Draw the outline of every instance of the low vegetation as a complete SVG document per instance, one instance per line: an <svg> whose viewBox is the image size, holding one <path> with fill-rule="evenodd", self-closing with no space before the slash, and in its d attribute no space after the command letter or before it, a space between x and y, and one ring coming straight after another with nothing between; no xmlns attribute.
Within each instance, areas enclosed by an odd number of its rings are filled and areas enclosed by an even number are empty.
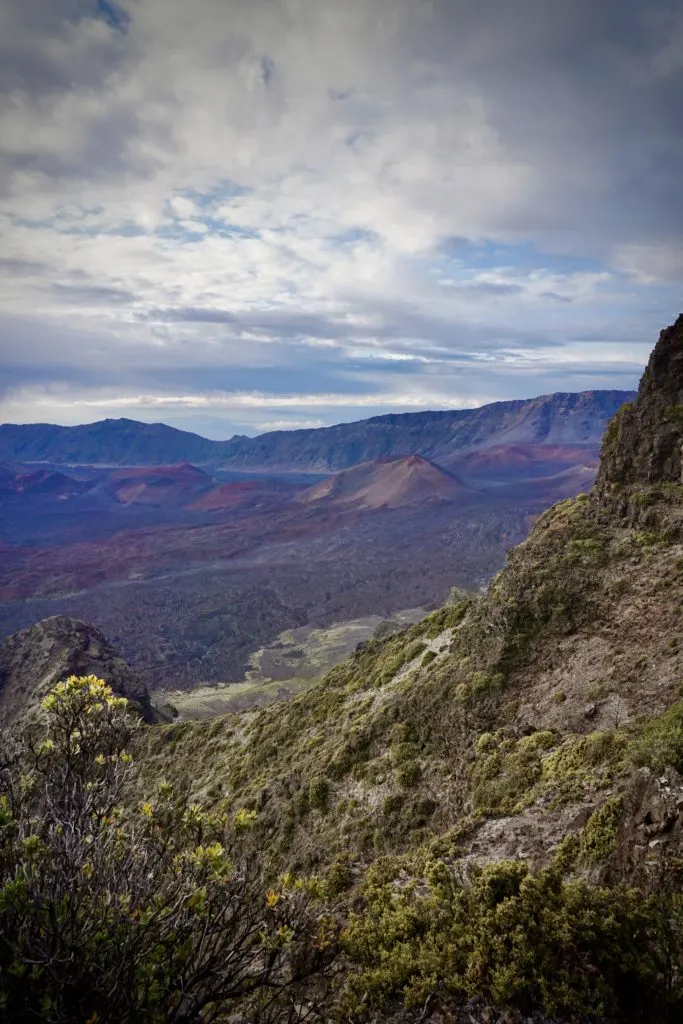
<svg viewBox="0 0 683 1024"><path fill-rule="evenodd" d="M683 1011L683 980L679 974L683 950L683 907L680 896L669 891L647 899L632 889L595 887L582 880L564 881L561 870L554 865L534 875L523 862L502 862L472 869L468 876L455 873L440 862L431 866L423 883L398 890L393 883L368 884L364 914L353 914L343 937L344 949L356 967L345 992L344 1006L350 1020L371 1020L389 1008L438 1009L453 1019L468 999L476 998L490 1005L513 1007L527 1014L537 1010L556 1019L576 1021L677 1021Z"/></svg>
<svg viewBox="0 0 683 1024"><path fill-rule="evenodd" d="M58 686L44 702L47 733L12 750L4 746L0 777L0 1009L6 1021L179 1022L220 1019L287 1020L295 1000L317 998L309 984L317 976L317 994L323 991L321 972L335 954L336 926L320 907L320 883L286 876L268 888L248 853L247 835L256 815L243 809L230 817L207 813L163 781L150 797L127 809L121 801L131 772L130 746L137 726L124 701L96 677L73 677Z"/></svg>

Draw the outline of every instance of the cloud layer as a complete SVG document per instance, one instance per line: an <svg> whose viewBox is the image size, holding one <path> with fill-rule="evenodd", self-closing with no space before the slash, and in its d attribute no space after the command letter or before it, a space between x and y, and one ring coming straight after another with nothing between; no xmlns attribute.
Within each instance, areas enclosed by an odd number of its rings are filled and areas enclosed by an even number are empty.
<svg viewBox="0 0 683 1024"><path fill-rule="evenodd" d="M556 390L633 386L659 328L676 316L683 263L683 9L677 0L577 0L572 4L539 0L258 0L129 0L8 0L0 12L0 231L2 238L0 313L0 419L81 422L111 414L161 419L223 436L279 426L324 423L392 409L459 406Z"/></svg>

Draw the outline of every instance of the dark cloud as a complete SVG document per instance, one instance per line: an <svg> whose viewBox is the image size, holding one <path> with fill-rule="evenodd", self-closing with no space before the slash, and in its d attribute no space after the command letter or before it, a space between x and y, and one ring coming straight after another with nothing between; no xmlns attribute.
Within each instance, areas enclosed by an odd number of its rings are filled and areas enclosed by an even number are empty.
<svg viewBox="0 0 683 1024"><path fill-rule="evenodd" d="M98 304L132 304L136 298L135 294L127 290L113 287L90 285L66 285L57 283L51 286L52 293L58 298L73 303Z"/></svg>
<svg viewBox="0 0 683 1024"><path fill-rule="evenodd" d="M491 119L511 155L548 172L542 192L532 198L532 205L509 209L508 229L528 233L535 227L539 234L577 230L605 249L615 242L668 240L680 246L683 226L683 178L677 171L683 160L683 66L680 55L683 38L683 10L679 2L630 0L578 0L570 5L533 0L504 4L489 0L474 4L440 0L420 42L424 59L454 61L472 87L485 97Z"/></svg>
<svg viewBox="0 0 683 1024"><path fill-rule="evenodd" d="M48 270L48 264L37 260L4 258L0 258L0 274L11 276L23 277L29 274L40 274Z"/></svg>
<svg viewBox="0 0 683 1024"><path fill-rule="evenodd" d="M106 5L94 0L22 0L4 4L2 14L3 31L0 35L0 90L36 97L68 92L75 87L93 89L100 87L108 75L123 63L127 56L124 40L111 18L119 10L119 27L127 17L124 9L112 4ZM102 18L113 31L92 34L88 46L67 52L59 43L73 36L74 26L88 20L95 22ZM106 8L111 12L107 17Z"/></svg>
<svg viewBox="0 0 683 1024"><path fill-rule="evenodd" d="M156 309L149 310L139 315L139 320L164 323L234 323L236 319L235 315L227 310L213 309L187 308L178 307L180 308Z"/></svg>

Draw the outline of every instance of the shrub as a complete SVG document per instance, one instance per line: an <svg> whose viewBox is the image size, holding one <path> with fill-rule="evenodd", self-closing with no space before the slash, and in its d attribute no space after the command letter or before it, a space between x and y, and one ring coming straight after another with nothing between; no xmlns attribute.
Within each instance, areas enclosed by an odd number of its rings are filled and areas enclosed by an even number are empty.
<svg viewBox="0 0 683 1024"><path fill-rule="evenodd" d="M386 817L390 817L400 812L404 806L405 798L403 794L397 793L388 795L383 802L383 813Z"/></svg>
<svg viewBox="0 0 683 1024"><path fill-rule="evenodd" d="M454 604L448 604L430 615L420 624L423 629L423 635L429 639L433 639L448 628L453 628L460 624L472 604L472 599L463 599Z"/></svg>
<svg viewBox="0 0 683 1024"><path fill-rule="evenodd" d="M349 889L353 881L353 873L348 855L344 855L334 860L327 871L325 878L325 884L327 893L331 896L336 896Z"/></svg>
<svg viewBox="0 0 683 1024"><path fill-rule="evenodd" d="M416 744L411 742L402 742L391 745L390 749L390 754L392 762L396 765L415 759L418 753L418 748Z"/></svg>
<svg viewBox="0 0 683 1024"><path fill-rule="evenodd" d="M478 757L472 770L473 800L475 807L487 813L510 813L518 810L533 799L536 785L542 777L542 760L544 755L556 742L554 734L548 731L539 731L518 740L501 740L500 736L484 733L479 739L476 746Z"/></svg>
<svg viewBox="0 0 683 1024"><path fill-rule="evenodd" d="M593 812L585 825L581 839L580 852L581 860L587 864L599 864L605 861L615 849L617 828L624 811L623 800L619 796L611 798Z"/></svg>
<svg viewBox="0 0 683 1024"><path fill-rule="evenodd" d="M456 702L467 705L477 702L481 699L495 697L502 692L504 679L502 673L488 674L475 670L469 677L466 682L458 685L455 692Z"/></svg>
<svg viewBox="0 0 683 1024"><path fill-rule="evenodd" d="M416 785L421 776L421 768L417 761L405 761L398 766L395 773L397 783L403 788L410 788Z"/></svg>
<svg viewBox="0 0 683 1024"><path fill-rule="evenodd" d="M316 883L286 878L267 892L247 848L254 814L245 810L233 819L206 813L165 782L132 810L124 808L124 788L131 783L131 755L127 752L139 724L128 713L126 700L114 696L106 684L93 677L70 677L46 698L47 734L39 743L26 738L20 747L4 740L0 768L0 1007L6 1020L161 1022L199 1021L217 1016L286 1019L292 1003L306 998L302 986L329 961L335 948L334 928L318 907Z"/></svg>
<svg viewBox="0 0 683 1024"><path fill-rule="evenodd" d="M583 736L570 736L559 747L544 758L542 765L542 783L555 791L555 803L559 804L582 799L587 786L600 787L623 770L627 742L625 736L618 731L612 732L597 731Z"/></svg>
<svg viewBox="0 0 683 1024"><path fill-rule="evenodd" d="M310 806L322 811L326 810L329 794L329 783L324 777L317 776L311 779L308 792L308 799Z"/></svg>
<svg viewBox="0 0 683 1024"><path fill-rule="evenodd" d="M465 998L478 997L493 1006L518 1009L527 1014L534 1011L565 1020L676 1021L683 1010L683 984L675 966L683 950L683 921L671 914L679 895L658 902L632 890L593 887L582 881L564 882L559 871L550 868L533 876L521 862L504 862L473 869L469 878L458 877L440 861L428 873L428 887L405 886L399 893L391 883L368 888L365 915L352 914L343 941L345 950L360 972L348 982L343 1009L350 1019L372 1019L378 1010L387 1013L386 1007L416 1009L430 1002L443 1019L454 1019L453 1011ZM666 924L666 939L657 931Z"/></svg>
<svg viewBox="0 0 683 1024"><path fill-rule="evenodd" d="M683 701L679 701L671 706L666 712L644 724L637 735L632 741L629 748L630 757L636 765L650 767L659 773L669 767L673 767L679 771L683 769Z"/></svg>
<svg viewBox="0 0 683 1024"><path fill-rule="evenodd" d="M437 656L436 652L430 649L425 652L422 658L421 662L421 666L424 668L428 667L436 658Z"/></svg>

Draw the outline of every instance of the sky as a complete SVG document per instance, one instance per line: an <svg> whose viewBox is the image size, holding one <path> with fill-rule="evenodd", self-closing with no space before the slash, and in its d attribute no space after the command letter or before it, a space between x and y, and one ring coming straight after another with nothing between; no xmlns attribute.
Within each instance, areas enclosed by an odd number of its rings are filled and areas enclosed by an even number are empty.
<svg viewBox="0 0 683 1024"><path fill-rule="evenodd" d="M466 407L558 391L635 387L657 335L683 309L683 0L217 0L0 0L0 421L78 423L120 416L181 426L216 438L352 420L387 412Z"/></svg>

